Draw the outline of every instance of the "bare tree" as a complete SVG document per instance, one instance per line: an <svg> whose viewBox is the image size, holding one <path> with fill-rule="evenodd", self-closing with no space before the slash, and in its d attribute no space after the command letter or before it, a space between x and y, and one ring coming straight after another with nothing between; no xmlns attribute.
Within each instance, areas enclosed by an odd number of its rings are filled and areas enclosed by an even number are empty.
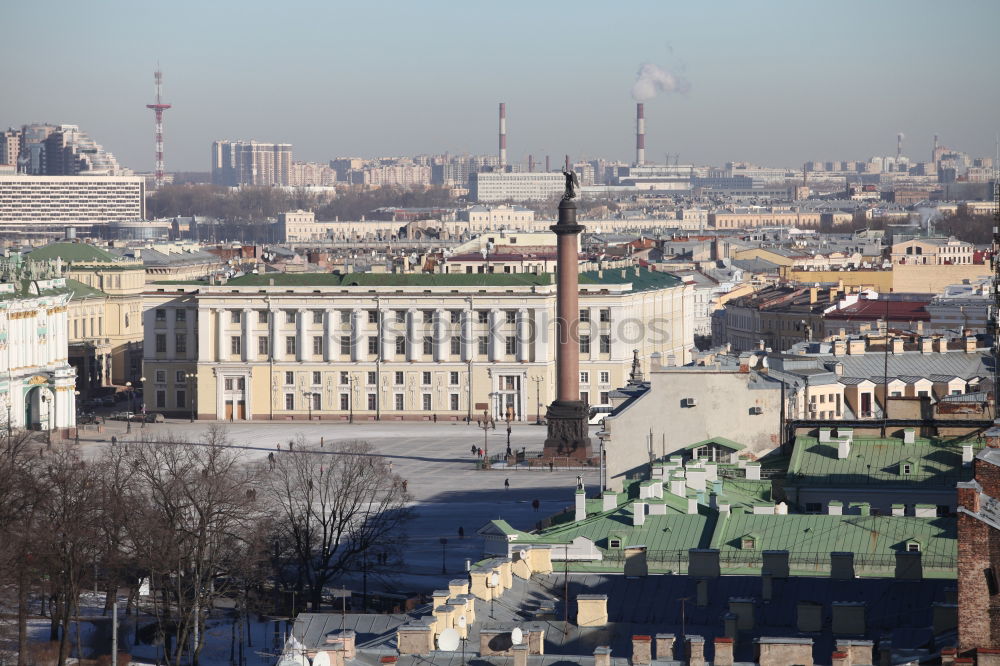
<svg viewBox="0 0 1000 666"><path fill-rule="evenodd" d="M41 466L40 480L43 486L38 496L45 520L44 529L38 529L34 537L41 559L48 571L57 610L53 612L54 626L58 629L59 651L59 666L65 663L71 638L70 627L73 617L78 614L80 593L96 561L100 542L100 485L87 464L81 461L69 444L54 446Z"/></svg>
<svg viewBox="0 0 1000 666"><path fill-rule="evenodd" d="M275 508L275 527L278 541L287 545L295 567L296 588L307 587L312 611L320 611L324 587L348 570L359 567L362 560L378 553L387 557L398 551L405 541L405 527L410 514L406 507L409 499L403 479L391 473L385 458L376 453L369 443L356 441L340 444L322 451L305 450L301 439L294 452L278 454L267 479L268 498Z"/></svg>
<svg viewBox="0 0 1000 666"><path fill-rule="evenodd" d="M163 650L167 664L180 664L185 654L190 654L196 664L203 644L204 615L217 598L228 594L236 587L243 587L246 574L260 558L260 530L265 518L257 500L257 470L243 464L228 443L224 429L212 428L203 445L184 445L178 442L162 441L130 445L135 475L129 502L134 507L128 530L137 558L151 573L151 589L160 591L162 603L154 603L154 612L161 627L175 627L176 640L171 650Z"/></svg>
<svg viewBox="0 0 1000 666"><path fill-rule="evenodd" d="M33 551L33 540L40 518L41 484L38 479L38 446L32 442L34 433L10 428L6 423L0 432L0 520L0 534L5 535L0 541L0 580L14 592L17 609L16 627L18 651L18 666L26 666L28 662L28 638L27 627L29 591L39 563Z"/></svg>

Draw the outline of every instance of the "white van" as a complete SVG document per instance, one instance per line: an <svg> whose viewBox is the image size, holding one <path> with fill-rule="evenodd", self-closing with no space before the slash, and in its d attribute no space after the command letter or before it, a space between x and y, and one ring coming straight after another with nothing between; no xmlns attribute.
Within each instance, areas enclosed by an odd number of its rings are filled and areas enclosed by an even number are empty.
<svg viewBox="0 0 1000 666"><path fill-rule="evenodd" d="M602 425L605 417L612 412L612 405L595 405L590 408L588 421L589 425Z"/></svg>

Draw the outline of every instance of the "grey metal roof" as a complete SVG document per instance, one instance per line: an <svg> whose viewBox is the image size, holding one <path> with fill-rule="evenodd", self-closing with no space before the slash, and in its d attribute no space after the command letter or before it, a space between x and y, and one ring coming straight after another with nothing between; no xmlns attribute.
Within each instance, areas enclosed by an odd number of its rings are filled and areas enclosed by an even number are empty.
<svg viewBox="0 0 1000 666"><path fill-rule="evenodd" d="M946 375L965 379L989 375L987 364L988 355L979 352L970 354L958 351L939 353L906 352L888 355L888 373L889 377L904 376L929 377L933 375ZM877 352L863 355L827 356L817 356L824 361L840 361L844 366L843 379L850 377L862 378L883 376L884 371L885 355Z"/></svg>

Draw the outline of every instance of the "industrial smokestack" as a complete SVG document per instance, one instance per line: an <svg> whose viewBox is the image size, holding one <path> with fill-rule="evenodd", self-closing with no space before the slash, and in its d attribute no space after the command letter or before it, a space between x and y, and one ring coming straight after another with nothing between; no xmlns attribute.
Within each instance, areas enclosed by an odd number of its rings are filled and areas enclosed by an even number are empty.
<svg viewBox="0 0 1000 666"><path fill-rule="evenodd" d="M528 167L529 173L533 173L535 170L535 164L534 159L532 154L528 154Z"/></svg>
<svg viewBox="0 0 1000 666"><path fill-rule="evenodd" d="M931 161L936 163L937 159L938 150L939 142L939 138L937 134L933 135L932 157Z"/></svg>
<svg viewBox="0 0 1000 666"><path fill-rule="evenodd" d="M505 103L499 103L499 157L500 167L502 168L506 167L507 163L506 122L506 107Z"/></svg>
<svg viewBox="0 0 1000 666"><path fill-rule="evenodd" d="M636 166L642 166L645 161L645 133L644 110L644 104L640 101L636 106Z"/></svg>
<svg viewBox="0 0 1000 666"><path fill-rule="evenodd" d="M551 171L550 166L550 156L546 154L545 161L545 169L546 173Z"/></svg>
<svg viewBox="0 0 1000 666"><path fill-rule="evenodd" d="M904 136L903 133L897 133L897 148L896 157L897 169L901 158L902 150L902 144Z"/></svg>

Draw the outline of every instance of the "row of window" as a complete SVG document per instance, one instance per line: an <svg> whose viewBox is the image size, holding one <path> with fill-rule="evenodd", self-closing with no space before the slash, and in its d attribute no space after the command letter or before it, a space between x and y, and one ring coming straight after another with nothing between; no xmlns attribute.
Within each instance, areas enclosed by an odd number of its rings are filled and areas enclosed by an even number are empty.
<svg viewBox="0 0 1000 666"><path fill-rule="evenodd" d="M517 322L518 310L503 310L505 323L512 324ZM476 310L477 323L484 324L489 322L490 310ZM453 324L461 323L463 310L449 310L449 321ZM230 323L242 323L243 310L229 310ZM433 323L436 310L420 310L423 323ZM311 310L312 324L322 324L325 310ZM285 322L289 324L295 324L298 310L284 310ZM394 310L393 316L396 323L406 323L407 310ZM379 323L379 310L367 310L367 319L369 323L375 324ZM257 323L268 323L270 318L268 310L257 310ZM600 309L599 314L599 321L606 323L611 321L611 309ZM176 322L187 322L187 316L185 309L174 309ZM166 309L158 308L155 312L155 322L166 322ZM344 324L350 323L352 311L348 310L340 310L340 321ZM579 313L581 323L591 321L589 309L581 309Z"/></svg>

